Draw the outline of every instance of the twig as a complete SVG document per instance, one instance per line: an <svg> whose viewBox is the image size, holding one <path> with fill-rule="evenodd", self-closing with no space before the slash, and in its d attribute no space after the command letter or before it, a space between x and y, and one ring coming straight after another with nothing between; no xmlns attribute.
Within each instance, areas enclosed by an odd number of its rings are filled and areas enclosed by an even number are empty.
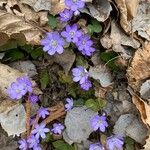
<svg viewBox="0 0 150 150"><path fill-rule="evenodd" d="M38 124L39 118L38 114L37 114L32 126L31 131L34 129L36 124Z"/></svg>
<svg viewBox="0 0 150 150"><path fill-rule="evenodd" d="M44 120L43 119L42 123L47 124L54 120L55 120L66 114L64 106L60 108L56 111L52 113L51 114L51 115Z"/></svg>
<svg viewBox="0 0 150 150"><path fill-rule="evenodd" d="M31 104L29 100L29 98L26 102L26 126L27 134L27 138L30 134L30 120L31 108Z"/></svg>

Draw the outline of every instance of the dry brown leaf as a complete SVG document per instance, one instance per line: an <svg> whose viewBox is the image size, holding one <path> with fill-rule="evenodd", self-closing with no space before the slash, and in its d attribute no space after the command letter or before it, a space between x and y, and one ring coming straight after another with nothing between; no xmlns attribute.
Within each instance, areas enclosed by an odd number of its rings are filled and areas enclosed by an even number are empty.
<svg viewBox="0 0 150 150"><path fill-rule="evenodd" d="M131 66L128 68L127 73L128 81L130 82L128 82L131 87L136 91L139 91L141 84L142 86L143 81L149 78L150 78L150 43L146 43L143 48L139 48L136 52L131 63Z"/></svg>
<svg viewBox="0 0 150 150"><path fill-rule="evenodd" d="M65 5L64 1L66 0L52 0L52 6L50 12L51 14L55 15L59 13L64 10L65 6Z"/></svg>
<svg viewBox="0 0 150 150"><path fill-rule="evenodd" d="M132 100L134 104L135 104L141 115L141 117L142 121L146 124L149 129L150 126L150 116L149 118L150 110L150 105L149 105L145 102L139 97L137 95L133 95Z"/></svg>
<svg viewBox="0 0 150 150"><path fill-rule="evenodd" d="M140 43L138 41L131 37L125 34L123 30L113 21L111 23L111 31L110 38L112 39L111 41L112 45L112 49L116 52L121 52L121 55L126 58L130 58L130 53L127 48L126 50L125 47L122 46L128 46L133 48L136 49L140 47Z"/></svg>
<svg viewBox="0 0 150 150"><path fill-rule="evenodd" d="M42 34L42 33L36 25L33 25L26 22L23 18L9 13L2 10L0 10L0 23L1 21L0 28L0 34L5 35L4 38L0 39L0 45L2 45L6 43L9 39L10 38L19 39L24 42L26 42L32 44L39 44L40 42L40 37ZM17 34L17 38L16 36Z"/></svg>
<svg viewBox="0 0 150 150"><path fill-rule="evenodd" d="M133 1L127 0L115 0L116 3L118 8L119 8L121 16L120 17L120 23L122 27L126 32L130 32L131 30L131 26L130 28L129 22L136 14L138 6L138 2L139 4L138 0L131 0Z"/></svg>
<svg viewBox="0 0 150 150"><path fill-rule="evenodd" d="M28 4L30 6L37 12L41 10L50 10L51 8L51 0L21 0L21 3Z"/></svg>
<svg viewBox="0 0 150 150"><path fill-rule="evenodd" d="M146 80L142 85L140 88L140 93L141 97L149 102L150 105L150 79L148 80Z"/></svg>
<svg viewBox="0 0 150 150"><path fill-rule="evenodd" d="M132 26L132 32L134 32L138 31L138 35L139 35L144 38L148 40L149 42L150 40L150 1L148 2L144 1L146 2L142 1L144 2L141 1L139 5L137 15L133 18L131 26Z"/></svg>
<svg viewBox="0 0 150 150"><path fill-rule="evenodd" d="M150 148L150 135L149 137L146 141L146 144L144 146L144 150L149 150Z"/></svg>
<svg viewBox="0 0 150 150"><path fill-rule="evenodd" d="M108 0L94 0L93 3L94 4L87 4L87 6L89 9L90 15L96 19L101 22L103 22L109 17L110 13L112 10L112 8Z"/></svg>

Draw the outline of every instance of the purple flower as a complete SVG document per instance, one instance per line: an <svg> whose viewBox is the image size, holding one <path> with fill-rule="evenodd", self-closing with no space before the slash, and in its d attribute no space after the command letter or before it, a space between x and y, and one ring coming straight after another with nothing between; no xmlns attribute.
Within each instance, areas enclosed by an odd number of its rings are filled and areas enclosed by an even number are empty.
<svg viewBox="0 0 150 150"><path fill-rule="evenodd" d="M17 81L18 83L23 85L26 91L31 93L32 91L32 83L29 78L28 76L22 76L24 77L17 78Z"/></svg>
<svg viewBox="0 0 150 150"><path fill-rule="evenodd" d="M73 16L73 11L71 10L69 10L65 8L64 11L59 14L60 15L60 19L62 22L66 22L70 20Z"/></svg>
<svg viewBox="0 0 150 150"><path fill-rule="evenodd" d="M40 145L33 147L33 150L42 150L42 147L41 149Z"/></svg>
<svg viewBox="0 0 150 150"><path fill-rule="evenodd" d="M9 86L7 90L8 96L12 99L20 99L28 92L32 92L32 84L28 76L25 76L17 78L16 82L13 82L10 86L10 88Z"/></svg>
<svg viewBox="0 0 150 150"><path fill-rule="evenodd" d="M68 98L66 99L67 103L68 104L65 104L66 111L68 111L72 109L73 105L73 99L72 98Z"/></svg>
<svg viewBox="0 0 150 150"><path fill-rule="evenodd" d="M83 84L88 78L88 73L86 69L81 66L79 66L77 67L72 69L73 79L74 82L80 82L78 83Z"/></svg>
<svg viewBox="0 0 150 150"><path fill-rule="evenodd" d="M110 150L114 150L115 149L119 150L123 148L123 144L124 144L123 138L117 135L112 135L114 136L111 136L107 138L106 147Z"/></svg>
<svg viewBox="0 0 150 150"><path fill-rule="evenodd" d="M92 47L93 45L93 41L91 41L89 36L86 34L84 35L82 35L79 39L79 40L76 44L79 50L79 52L80 50L82 54L87 56L91 56L92 54L95 50L96 49Z"/></svg>
<svg viewBox="0 0 150 150"><path fill-rule="evenodd" d="M54 32L50 33L47 33L45 38L41 41L41 45L45 46L43 48L43 49L46 53L47 51L49 55L53 55L57 52L58 54L62 54L64 50L63 46L65 45L65 41L64 40L60 35L58 32Z"/></svg>
<svg viewBox="0 0 150 150"><path fill-rule="evenodd" d="M38 116L41 118L45 119L47 114L48 116L49 114L48 108L45 108L41 107L38 111Z"/></svg>
<svg viewBox="0 0 150 150"><path fill-rule="evenodd" d="M10 98L14 100L15 99L21 99L26 93L26 91L23 85L15 82L13 82L7 90L8 95Z"/></svg>
<svg viewBox="0 0 150 150"><path fill-rule="evenodd" d="M25 139L22 139L18 141L19 147L20 150L27 150L27 143Z"/></svg>
<svg viewBox="0 0 150 150"><path fill-rule="evenodd" d="M90 144L89 150L105 150L105 148L99 143L93 143L95 144Z"/></svg>
<svg viewBox="0 0 150 150"><path fill-rule="evenodd" d="M30 135L27 140L28 144L29 144L29 148L32 148L37 146L39 142L39 138L38 140L34 135Z"/></svg>
<svg viewBox="0 0 150 150"><path fill-rule="evenodd" d="M66 31L64 31L60 34L65 38L66 38L66 41L69 42L77 43L79 38L82 34L83 33L79 30L78 29L77 24L75 24L71 26L69 25L66 26Z"/></svg>
<svg viewBox="0 0 150 150"><path fill-rule="evenodd" d="M54 123L53 125L53 129L51 131L55 134L61 134L63 129L64 129L64 126L62 124L58 123Z"/></svg>
<svg viewBox="0 0 150 150"><path fill-rule="evenodd" d="M39 125L38 124L34 127L36 128L30 132L33 134L35 134L35 136L38 140L41 136L43 139L46 138L45 132L46 133L50 131L48 128L45 128L46 125L42 123Z"/></svg>
<svg viewBox="0 0 150 150"><path fill-rule="evenodd" d="M81 0L65 0L65 5L71 9L73 11L75 11L79 9L84 8L85 4L86 3Z"/></svg>
<svg viewBox="0 0 150 150"><path fill-rule="evenodd" d="M33 94L32 93L29 97L29 100L33 105L36 104L39 99L39 97L37 95Z"/></svg>
<svg viewBox="0 0 150 150"><path fill-rule="evenodd" d="M83 90L88 91L92 86L91 80L90 82L87 78L81 85L80 83L80 86Z"/></svg>
<svg viewBox="0 0 150 150"><path fill-rule="evenodd" d="M106 128L107 126L108 128L108 123L106 121L106 117L105 116L101 116L98 115L94 116L91 120L91 126L93 129L95 131L99 129L101 130L99 131L105 132Z"/></svg>

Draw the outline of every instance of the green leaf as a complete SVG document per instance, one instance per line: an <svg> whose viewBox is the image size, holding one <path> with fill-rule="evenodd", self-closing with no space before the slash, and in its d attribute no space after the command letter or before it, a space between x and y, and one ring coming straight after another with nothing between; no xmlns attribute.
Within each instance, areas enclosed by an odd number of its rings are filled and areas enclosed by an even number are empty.
<svg viewBox="0 0 150 150"><path fill-rule="evenodd" d="M91 35L93 35L94 31L93 27L90 23L87 27L88 33Z"/></svg>
<svg viewBox="0 0 150 150"><path fill-rule="evenodd" d="M44 142L48 142L47 143L53 140L53 136L50 132L46 134L46 139L45 137Z"/></svg>
<svg viewBox="0 0 150 150"><path fill-rule="evenodd" d="M74 100L73 105L75 107L80 107L84 105L84 100L82 99L77 99L79 100Z"/></svg>
<svg viewBox="0 0 150 150"><path fill-rule="evenodd" d="M92 109L94 111L99 111L99 106L98 102L93 99L89 99L85 102L85 106L88 108Z"/></svg>
<svg viewBox="0 0 150 150"><path fill-rule="evenodd" d="M91 22L92 23L87 26L88 32L90 35L93 35L93 33L100 33L102 31L102 27L100 23L100 22L95 19L92 19Z"/></svg>
<svg viewBox="0 0 150 150"><path fill-rule="evenodd" d="M87 60L83 57L81 56L77 56L76 59L76 66L83 66L84 68L88 68L88 64Z"/></svg>
<svg viewBox="0 0 150 150"><path fill-rule="evenodd" d="M35 48L37 49L33 50L32 49L31 56L33 59L37 59L39 57L43 56L43 52L42 48L38 47L40 48Z"/></svg>
<svg viewBox="0 0 150 150"><path fill-rule="evenodd" d="M134 142L134 140L128 137L125 138L125 144L126 142L125 147L126 145L126 150L131 150L135 149Z"/></svg>
<svg viewBox="0 0 150 150"><path fill-rule="evenodd" d="M100 33L102 31L102 27L99 21L93 19L91 22L93 27L93 31L96 33Z"/></svg>
<svg viewBox="0 0 150 150"><path fill-rule="evenodd" d="M100 54L100 57L102 61L106 62L108 67L113 70L116 71L120 70L119 69L119 65L118 67L115 63L116 58L118 55L118 54L112 51L110 52L104 52Z"/></svg>
<svg viewBox="0 0 150 150"><path fill-rule="evenodd" d="M59 81L62 83L69 83L67 84L72 83L72 79L70 75L65 74L64 71L59 71L58 73L59 77Z"/></svg>
<svg viewBox="0 0 150 150"><path fill-rule="evenodd" d="M45 70L41 72L40 77L41 88L44 89L46 88L49 82L49 75L47 70Z"/></svg>
<svg viewBox="0 0 150 150"><path fill-rule="evenodd" d="M19 60L24 58L24 54L21 50L17 49L12 49L8 51L7 51L4 58L6 61L6 59L9 60L14 61Z"/></svg>
<svg viewBox="0 0 150 150"><path fill-rule="evenodd" d="M48 22L49 26L53 29L57 27L57 20L55 16L51 15L49 15L48 18Z"/></svg>
<svg viewBox="0 0 150 150"><path fill-rule="evenodd" d="M95 99L97 100L93 99L89 99L85 102L85 106L92 109L94 111L98 111L104 107L105 105L106 107L106 101L101 99Z"/></svg>
<svg viewBox="0 0 150 150"><path fill-rule="evenodd" d="M57 140L59 141L56 141L52 143L55 149L58 150L75 150L74 147L68 144L61 140Z"/></svg>

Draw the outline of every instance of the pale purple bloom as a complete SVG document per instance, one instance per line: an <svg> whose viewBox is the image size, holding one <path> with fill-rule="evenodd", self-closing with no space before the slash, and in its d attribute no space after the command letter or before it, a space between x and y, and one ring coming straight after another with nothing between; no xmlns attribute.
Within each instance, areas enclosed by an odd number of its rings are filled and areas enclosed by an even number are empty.
<svg viewBox="0 0 150 150"><path fill-rule="evenodd" d="M106 143L106 147L110 150L115 150L113 149L121 150L123 147L124 142L122 137L117 135L113 135L113 136L108 137Z"/></svg>
<svg viewBox="0 0 150 150"><path fill-rule="evenodd" d="M75 17L76 16L80 15L80 11L76 10L74 13Z"/></svg>
<svg viewBox="0 0 150 150"><path fill-rule="evenodd" d="M66 99L67 103L68 104L65 104L66 111L68 111L72 109L73 105L73 99L72 98L68 98Z"/></svg>
<svg viewBox="0 0 150 150"><path fill-rule="evenodd" d="M92 84L90 80L86 79L81 85L80 83L80 86L83 90L88 91L92 86Z"/></svg>
<svg viewBox="0 0 150 150"><path fill-rule="evenodd" d="M64 129L64 126L62 124L58 123L54 123L53 125L53 129L51 131L55 134L61 134L63 129Z"/></svg>
<svg viewBox="0 0 150 150"><path fill-rule="evenodd" d="M105 148L99 143L92 143L94 144L90 144L89 150L105 150Z"/></svg>
<svg viewBox="0 0 150 150"><path fill-rule="evenodd" d="M10 98L14 100L14 99L18 99L16 100L20 99L26 94L26 90L25 90L23 85L15 82L13 82L7 90L8 95Z"/></svg>
<svg viewBox="0 0 150 150"><path fill-rule="evenodd" d="M58 54L62 54L64 50L63 46L65 45L65 41L64 40L60 35L58 32L52 32L50 33L51 32L47 33L45 38L41 41L41 45L45 46L43 48L43 49L46 53L47 51L49 55L53 55L57 52Z"/></svg>
<svg viewBox="0 0 150 150"><path fill-rule="evenodd" d="M49 116L49 113L48 108L44 108L42 107L38 110L38 114L39 118L41 118L45 119L48 114Z"/></svg>
<svg viewBox="0 0 150 150"><path fill-rule="evenodd" d="M82 66L78 66L78 67L72 69L73 79L74 82L80 82L78 83L83 84L88 78L88 74L87 70L83 67Z"/></svg>
<svg viewBox="0 0 150 150"><path fill-rule="evenodd" d="M44 134L50 131L48 128L45 128L46 125L43 123L42 122L39 126L38 123L35 127L35 129L31 131L32 135L33 133L38 140L40 137L44 139L45 137L46 139L46 134Z"/></svg>
<svg viewBox="0 0 150 150"><path fill-rule="evenodd" d="M36 104L39 99L38 95L32 94L29 96L29 100L33 105Z"/></svg>
<svg viewBox="0 0 150 150"><path fill-rule="evenodd" d="M27 150L28 145L27 147L27 141L24 139L22 139L18 141L19 147L20 150Z"/></svg>
<svg viewBox="0 0 150 150"><path fill-rule="evenodd" d="M36 147L39 143L39 139L37 139L34 135L30 135L27 140L29 147L30 148Z"/></svg>
<svg viewBox="0 0 150 150"><path fill-rule="evenodd" d="M36 145L38 146L33 147L33 150L41 150L43 149L39 146L41 145Z"/></svg>
<svg viewBox="0 0 150 150"><path fill-rule="evenodd" d="M28 92L32 92L32 84L28 76L25 76L17 78L16 82L14 82L8 87L7 92L9 97L14 100L15 99L20 99Z"/></svg>
<svg viewBox="0 0 150 150"><path fill-rule="evenodd" d="M64 11L59 14L60 15L60 19L62 22L66 22L70 20L73 16L73 11L71 10L69 10L65 8Z"/></svg>
<svg viewBox="0 0 150 150"><path fill-rule="evenodd" d="M108 122L107 124L106 117L105 116L101 116L97 115L92 118L90 124L91 122L91 126L93 129L95 131L99 129L101 132L105 132L106 128L107 126L108 128Z"/></svg>
<svg viewBox="0 0 150 150"><path fill-rule="evenodd" d="M17 78L17 81L18 83L23 85L26 91L31 93L32 91L32 83L29 78L28 76L22 76L24 77Z"/></svg>
<svg viewBox="0 0 150 150"><path fill-rule="evenodd" d="M81 0L65 0L65 5L71 9L73 11L75 11L79 9L84 8L85 4L85 2Z"/></svg>
<svg viewBox="0 0 150 150"><path fill-rule="evenodd" d="M76 44L79 50L82 54L87 56L91 56L92 54L95 50L96 49L92 47L93 45L93 41L91 41L89 36L86 34L84 35L82 35L79 39L79 40Z"/></svg>
<svg viewBox="0 0 150 150"><path fill-rule="evenodd" d="M77 24L75 24L71 26L69 25L66 26L66 31L62 31L61 34L65 39L66 37L66 41L69 42L77 43L79 38L82 34L83 33L79 30L78 29Z"/></svg>

